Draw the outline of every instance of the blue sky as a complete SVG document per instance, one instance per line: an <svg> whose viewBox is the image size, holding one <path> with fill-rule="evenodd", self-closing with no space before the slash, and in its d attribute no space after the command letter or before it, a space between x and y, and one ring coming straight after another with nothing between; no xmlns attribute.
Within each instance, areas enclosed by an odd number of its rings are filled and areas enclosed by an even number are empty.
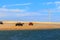
<svg viewBox="0 0 60 40"><path fill-rule="evenodd" d="M46 22L50 22L48 21L53 22L60 22L60 0L0 0L0 20L7 20L18 21L16 20L21 21L35 21ZM49 14L50 14L50 15L49 16Z"/></svg>

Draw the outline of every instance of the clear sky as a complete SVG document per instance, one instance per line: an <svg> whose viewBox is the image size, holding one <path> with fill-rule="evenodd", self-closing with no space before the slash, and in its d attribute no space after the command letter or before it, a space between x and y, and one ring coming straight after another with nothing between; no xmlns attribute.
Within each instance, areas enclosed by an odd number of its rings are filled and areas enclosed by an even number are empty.
<svg viewBox="0 0 60 40"><path fill-rule="evenodd" d="M48 21L55 22L60 22L60 0L0 0L0 20L10 20L14 21L12 20L16 21L14 20L23 21L35 21L48 22ZM50 15L49 16L49 14L50 14Z"/></svg>

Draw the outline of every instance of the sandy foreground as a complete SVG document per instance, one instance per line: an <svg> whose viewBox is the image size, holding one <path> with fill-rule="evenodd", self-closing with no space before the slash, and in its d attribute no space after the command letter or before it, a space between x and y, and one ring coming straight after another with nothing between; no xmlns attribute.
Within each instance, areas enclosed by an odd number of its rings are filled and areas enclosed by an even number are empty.
<svg viewBox="0 0 60 40"><path fill-rule="evenodd" d="M60 23L56 22L32 22L33 24L33 26L29 26L29 22L21 22L25 24L22 26L16 26L16 23L18 22L10 21L3 21L3 24L0 24L0 30L34 30L47 29L59 29L60 27Z"/></svg>

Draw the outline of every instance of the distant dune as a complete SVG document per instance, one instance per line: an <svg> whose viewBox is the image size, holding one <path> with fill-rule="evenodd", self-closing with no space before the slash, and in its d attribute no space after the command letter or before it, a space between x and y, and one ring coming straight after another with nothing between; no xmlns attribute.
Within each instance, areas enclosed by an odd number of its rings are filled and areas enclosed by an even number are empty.
<svg viewBox="0 0 60 40"><path fill-rule="evenodd" d="M34 30L47 29L59 29L60 27L60 23L56 22L33 22L32 21L33 25L29 25L29 22L17 21L3 21L3 24L0 24L0 30ZM16 26L16 23L21 23L19 22L24 23L23 26Z"/></svg>

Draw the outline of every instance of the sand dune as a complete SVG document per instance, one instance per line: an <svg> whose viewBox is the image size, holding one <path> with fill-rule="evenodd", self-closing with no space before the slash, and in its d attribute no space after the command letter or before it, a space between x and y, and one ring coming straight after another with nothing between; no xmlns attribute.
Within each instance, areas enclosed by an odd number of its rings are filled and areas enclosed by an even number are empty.
<svg viewBox="0 0 60 40"><path fill-rule="evenodd" d="M29 26L29 22L21 22L25 24L22 26L16 26L16 23L18 22L14 21L3 21L3 24L0 24L0 30L34 30L47 29L59 29L60 27L60 23L54 22L33 22L33 26Z"/></svg>

